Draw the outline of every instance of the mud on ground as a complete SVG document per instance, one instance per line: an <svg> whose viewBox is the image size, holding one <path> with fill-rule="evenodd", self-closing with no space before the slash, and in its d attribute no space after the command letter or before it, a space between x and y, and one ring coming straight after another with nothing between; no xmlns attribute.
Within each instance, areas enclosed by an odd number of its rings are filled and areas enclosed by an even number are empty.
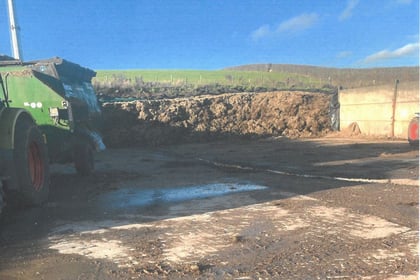
<svg viewBox="0 0 420 280"><path fill-rule="evenodd" d="M293 140L282 138L213 141L209 143L178 144L157 148L136 148L110 149L98 155L96 162L97 171L90 177L77 177L72 166L54 165L50 200L41 207L9 211L0 224L0 279L332 279L418 279L418 150L412 150L405 141L389 141L366 139L321 138Z"/></svg>

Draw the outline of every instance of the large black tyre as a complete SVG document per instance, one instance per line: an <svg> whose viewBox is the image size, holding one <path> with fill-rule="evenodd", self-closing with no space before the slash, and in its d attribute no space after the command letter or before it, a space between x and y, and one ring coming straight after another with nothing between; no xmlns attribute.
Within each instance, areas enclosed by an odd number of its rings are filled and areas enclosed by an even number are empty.
<svg viewBox="0 0 420 280"><path fill-rule="evenodd" d="M86 176L90 175L93 172L94 168L94 152L92 144L87 140L83 139L79 141L81 142L76 143L74 147L74 165L76 170L79 175Z"/></svg>
<svg viewBox="0 0 420 280"><path fill-rule="evenodd" d="M40 204L48 199L50 179L49 166L49 161L47 149L44 138L39 129L31 120L25 119L21 119L16 123L14 150L13 154L18 190L18 199L22 201L26 204Z"/></svg>

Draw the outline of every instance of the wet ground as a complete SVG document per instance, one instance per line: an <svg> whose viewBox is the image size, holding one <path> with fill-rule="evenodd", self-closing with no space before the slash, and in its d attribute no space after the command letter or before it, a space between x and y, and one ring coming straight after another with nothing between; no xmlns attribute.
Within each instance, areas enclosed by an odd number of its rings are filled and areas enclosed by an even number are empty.
<svg viewBox="0 0 420 280"><path fill-rule="evenodd" d="M50 200L41 207L26 209L7 209L0 223L0 279L277 279L418 279L418 150L412 150L405 141L327 138L294 141L283 138L262 140L234 141L169 146L153 149L114 149L98 154L96 162L97 171L90 177L78 177L71 166L53 165Z"/></svg>

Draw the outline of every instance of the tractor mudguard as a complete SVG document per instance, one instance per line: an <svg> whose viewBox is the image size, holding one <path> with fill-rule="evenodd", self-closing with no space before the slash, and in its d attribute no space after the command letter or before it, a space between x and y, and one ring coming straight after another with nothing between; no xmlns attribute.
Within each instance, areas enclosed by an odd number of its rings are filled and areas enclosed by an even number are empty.
<svg viewBox="0 0 420 280"><path fill-rule="evenodd" d="M28 118L35 123L34 119L32 117L26 110L19 108L5 108L0 111L0 149L14 149L14 142L15 128L18 118Z"/></svg>

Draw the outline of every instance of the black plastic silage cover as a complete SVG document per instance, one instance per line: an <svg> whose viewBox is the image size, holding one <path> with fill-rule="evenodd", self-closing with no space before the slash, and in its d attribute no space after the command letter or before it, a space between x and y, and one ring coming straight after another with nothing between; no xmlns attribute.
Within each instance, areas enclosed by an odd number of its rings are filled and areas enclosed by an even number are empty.
<svg viewBox="0 0 420 280"><path fill-rule="evenodd" d="M58 57L53 58L47 59L28 62L24 63L31 66L35 71L42 72L49 68L49 71L53 70L52 71L56 73L46 73L49 74L53 74L56 78L64 81L73 82L91 82L92 78L96 76L96 72L88 68L80 66L80 65Z"/></svg>

